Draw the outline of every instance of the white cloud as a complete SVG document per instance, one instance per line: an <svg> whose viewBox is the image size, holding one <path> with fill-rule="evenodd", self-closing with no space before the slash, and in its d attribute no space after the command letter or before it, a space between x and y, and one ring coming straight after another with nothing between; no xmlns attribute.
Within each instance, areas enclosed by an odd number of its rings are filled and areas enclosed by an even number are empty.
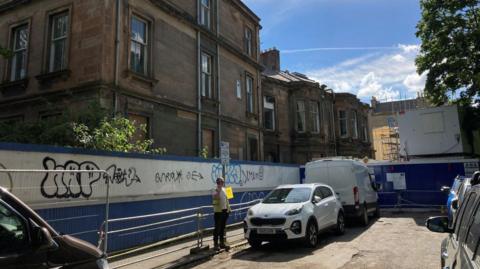
<svg viewBox="0 0 480 269"><path fill-rule="evenodd" d="M416 74L416 67L414 61L418 51L419 45L398 45L396 51L371 54L364 55L359 57L346 60L333 66L314 70L310 70L304 71L307 75L314 79L338 92L350 92L358 95L363 101L367 101L373 96L380 100L389 100L408 97L409 98L415 97L417 92L422 91L425 81L425 75L420 76Z"/></svg>

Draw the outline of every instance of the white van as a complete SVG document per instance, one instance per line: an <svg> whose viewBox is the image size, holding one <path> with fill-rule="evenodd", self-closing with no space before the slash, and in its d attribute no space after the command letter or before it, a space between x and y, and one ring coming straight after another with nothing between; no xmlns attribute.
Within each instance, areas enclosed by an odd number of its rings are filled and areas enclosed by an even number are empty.
<svg viewBox="0 0 480 269"><path fill-rule="evenodd" d="M322 183L331 186L339 197L342 203L346 217L354 218L358 218L361 224L368 225L368 215L379 216L379 210L377 201L378 197L377 193L378 187L375 183L366 165L358 161L350 160L323 159L310 162L305 165L305 183Z"/></svg>

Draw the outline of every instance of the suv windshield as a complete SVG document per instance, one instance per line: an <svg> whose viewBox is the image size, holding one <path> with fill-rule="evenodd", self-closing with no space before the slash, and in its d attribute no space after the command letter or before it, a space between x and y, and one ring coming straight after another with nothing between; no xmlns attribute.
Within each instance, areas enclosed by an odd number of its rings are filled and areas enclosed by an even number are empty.
<svg viewBox="0 0 480 269"><path fill-rule="evenodd" d="M262 202L268 204L277 203L297 203L309 201L311 190L310 188L279 188L281 189L276 189L271 192Z"/></svg>

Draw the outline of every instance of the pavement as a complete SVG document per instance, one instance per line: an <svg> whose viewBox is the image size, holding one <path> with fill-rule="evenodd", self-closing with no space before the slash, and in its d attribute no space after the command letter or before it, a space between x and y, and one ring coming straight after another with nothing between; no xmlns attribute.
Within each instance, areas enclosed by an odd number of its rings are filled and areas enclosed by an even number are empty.
<svg viewBox="0 0 480 269"><path fill-rule="evenodd" d="M209 246L209 249L201 251L195 254L191 254L190 250L197 247L197 237L172 242L168 244L146 247L136 251L134 250L124 254L110 255L109 260L110 268L114 269L118 268L125 269L149 269L180 268L206 260L211 258L215 255L225 252L225 250L213 251L213 240L211 234L207 234L203 240L203 246ZM232 253L237 248L248 244L244 237L243 228L235 227L229 228L227 232L227 241L231 248Z"/></svg>
<svg viewBox="0 0 480 269"><path fill-rule="evenodd" d="M414 268L438 268L440 255L439 251L441 240L447 235L434 233L427 230L424 225L425 220L428 216L439 215L439 212L388 212L382 211L382 217L378 219L371 219L368 227L348 225L346 234L339 237L332 234L321 235L321 241L318 247L314 249L305 248L301 245L289 244L264 244L261 249L251 249L243 236L243 229L239 227L229 229L227 233L228 242L233 248L228 252L222 251L216 252L211 249L194 254L190 254L190 249L196 247L196 238L182 240L117 257L113 256L109 259L111 268L134 269L161 268L174 268L225 269L229 268L262 269L270 267L279 268L329 268L348 269L361 268L378 269L403 268L407 269ZM213 245L212 235L207 235L204 240L204 245Z"/></svg>

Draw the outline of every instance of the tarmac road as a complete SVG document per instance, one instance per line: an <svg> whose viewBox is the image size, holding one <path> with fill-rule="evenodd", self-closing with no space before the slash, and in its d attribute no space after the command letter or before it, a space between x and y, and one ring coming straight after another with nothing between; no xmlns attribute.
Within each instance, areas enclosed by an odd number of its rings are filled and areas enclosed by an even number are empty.
<svg viewBox="0 0 480 269"><path fill-rule="evenodd" d="M254 250L247 246L234 250L229 253L221 253L215 256L210 260L197 265L192 268L205 269L217 268L222 269L258 269L305 268L360 269L397 269L401 268L415 269L440 268L440 245L442 240L446 235L428 231L424 226L425 220L428 216L439 215L435 213L383 213L380 219L373 219L368 227L348 227L345 235L338 237L332 234L321 234L321 241L318 247L313 250L294 243L278 244L264 244L260 250Z"/></svg>

